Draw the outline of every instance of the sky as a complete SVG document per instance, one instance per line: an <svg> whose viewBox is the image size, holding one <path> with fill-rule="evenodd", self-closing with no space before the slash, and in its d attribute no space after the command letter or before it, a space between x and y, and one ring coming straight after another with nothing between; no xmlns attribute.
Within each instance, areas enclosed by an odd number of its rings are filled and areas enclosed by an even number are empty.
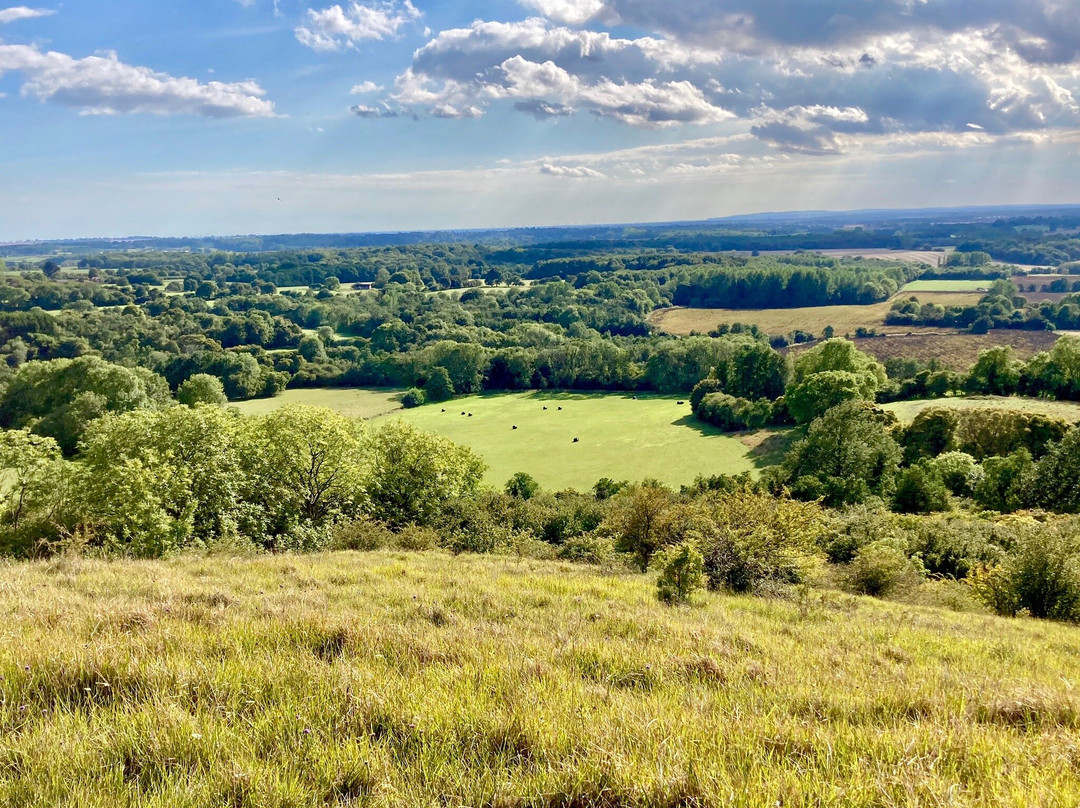
<svg viewBox="0 0 1080 808"><path fill-rule="evenodd" d="M320 0L68 0L46 5L9 6L0 0L0 240L141 235L205 235L502 227L681 220L769 211L1080 202L1080 0L347 0L335 4Z"/></svg>

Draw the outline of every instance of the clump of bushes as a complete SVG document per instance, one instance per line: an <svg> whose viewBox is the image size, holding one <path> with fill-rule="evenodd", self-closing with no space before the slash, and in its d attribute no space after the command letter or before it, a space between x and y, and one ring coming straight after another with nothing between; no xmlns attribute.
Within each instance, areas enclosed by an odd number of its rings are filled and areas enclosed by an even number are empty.
<svg viewBox="0 0 1080 808"><path fill-rule="evenodd" d="M877 597L881 597L901 591L910 591L921 583L923 576L919 565L908 556L903 547L894 541L884 540L877 540L861 548L848 568L848 578L851 588L858 593Z"/></svg>
<svg viewBox="0 0 1080 808"><path fill-rule="evenodd" d="M657 597L663 602L671 604L683 604L688 602L694 592L702 587L705 579L704 572L704 560L700 552L689 541L682 544L665 548L655 555L654 564L659 571L657 583Z"/></svg>

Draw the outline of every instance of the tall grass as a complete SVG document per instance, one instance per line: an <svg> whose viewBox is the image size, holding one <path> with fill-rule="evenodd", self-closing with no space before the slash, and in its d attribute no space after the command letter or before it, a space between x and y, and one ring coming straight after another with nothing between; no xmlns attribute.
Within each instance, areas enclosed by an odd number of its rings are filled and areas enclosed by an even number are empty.
<svg viewBox="0 0 1080 808"><path fill-rule="evenodd" d="M603 574L566 564L433 553L342 553L308 557L202 558L140 563L69 560L4 566L0 578L0 806L525 806L1056 805L1080 805L1080 698L1076 695L1080 631L1066 626L951 613L809 590L781 600L707 595L693 608L660 605L649 577Z"/></svg>

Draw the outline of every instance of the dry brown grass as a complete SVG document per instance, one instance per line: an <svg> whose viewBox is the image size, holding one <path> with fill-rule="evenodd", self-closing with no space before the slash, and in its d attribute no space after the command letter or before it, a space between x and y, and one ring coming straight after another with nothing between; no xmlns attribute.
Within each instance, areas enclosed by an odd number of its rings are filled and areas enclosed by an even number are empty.
<svg viewBox="0 0 1080 808"><path fill-rule="evenodd" d="M983 297L980 293L948 292L903 294L889 301L871 305L851 305L755 310L708 309L679 307L657 310L651 317L651 324L661 332L682 336L698 333L709 333L724 324L756 325L765 332L771 334L787 334L797 329L819 334L828 326L832 326L837 336L855 333L858 328L874 329L884 333L905 333L911 329L905 326L885 326L885 318L895 300L913 297L924 303L936 303L946 306L976 304Z"/></svg>
<svg viewBox="0 0 1080 808"><path fill-rule="evenodd" d="M949 368L959 371L966 371L975 363L980 352L999 345L1012 347L1017 357L1026 360L1038 352L1050 350L1060 335L1054 332L1037 332L996 330L986 335L976 335L965 333L945 332L935 329L908 327L901 333L888 336L853 340L859 349L874 356L880 361L895 358L917 359L926 363L935 358ZM796 354L810 347L815 343L791 347L790 352Z"/></svg>

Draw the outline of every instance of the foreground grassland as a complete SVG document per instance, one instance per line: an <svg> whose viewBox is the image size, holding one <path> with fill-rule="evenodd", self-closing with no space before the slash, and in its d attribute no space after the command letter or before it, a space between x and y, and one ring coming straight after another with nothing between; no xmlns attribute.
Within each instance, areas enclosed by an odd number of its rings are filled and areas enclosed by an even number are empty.
<svg viewBox="0 0 1080 808"><path fill-rule="evenodd" d="M1076 691L1080 636L1076 628L882 603L814 589L786 600L706 595L692 608L661 606L648 576L602 574L571 565L511 559L382 553L113 563L71 560L6 566L0 597L5 629L0 639L3 743L0 747L0 805L37 806L501 806L505 808L739 805L948 806L1068 806L1080 803L1080 697Z"/></svg>
<svg viewBox="0 0 1080 808"><path fill-rule="evenodd" d="M396 414L424 430L441 434L476 451L489 465L486 482L501 487L515 472L528 471L544 488L589 490L601 477L634 481L650 478L675 486L691 483L697 475L735 474L755 470L753 440L734 437L700 423L692 416L688 400L681 405L676 397L614 394L530 393L462 397L442 404L431 404Z"/></svg>
<svg viewBox="0 0 1080 808"><path fill-rule="evenodd" d="M269 399L257 399L235 403L234 406L246 415L263 415L274 411L290 404L299 404L326 407L350 417L370 419L402 410L400 401L401 391L333 388L317 388L288 390L276 397Z"/></svg>
<svg viewBox="0 0 1080 808"><path fill-rule="evenodd" d="M901 401L881 405L883 409L893 412L901 422L910 422L925 409L946 407L946 408L966 410L1014 410L1039 414L1072 422L1080 422L1080 403L1018 397L980 396L922 400Z"/></svg>

